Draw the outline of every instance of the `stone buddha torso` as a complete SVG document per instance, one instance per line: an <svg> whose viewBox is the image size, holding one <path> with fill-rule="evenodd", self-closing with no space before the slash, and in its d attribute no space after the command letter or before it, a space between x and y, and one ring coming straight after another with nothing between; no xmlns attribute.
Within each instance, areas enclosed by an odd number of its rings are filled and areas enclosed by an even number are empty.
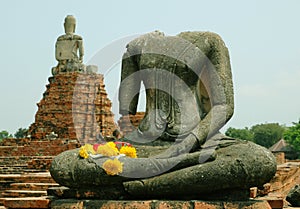
<svg viewBox="0 0 300 209"><path fill-rule="evenodd" d="M199 48L190 42L176 36L165 36L159 33L154 32L129 44L124 58L129 60L123 60L122 73L122 80L119 97L120 103L120 110L134 114L136 110L140 85L142 81L146 90L146 113L144 118L140 124L138 129L139 133L145 137L167 139L188 134L198 124L205 113L201 107L201 101L199 92L201 84L199 79L201 72L207 61L206 57Z"/></svg>

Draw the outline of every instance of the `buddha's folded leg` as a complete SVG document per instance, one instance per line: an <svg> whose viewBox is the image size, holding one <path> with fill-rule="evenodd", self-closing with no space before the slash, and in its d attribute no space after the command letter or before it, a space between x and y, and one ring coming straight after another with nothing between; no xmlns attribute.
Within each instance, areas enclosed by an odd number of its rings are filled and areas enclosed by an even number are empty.
<svg viewBox="0 0 300 209"><path fill-rule="evenodd" d="M53 159L50 170L51 174L55 181L64 186L75 188L78 188L83 186L87 187L92 186L104 186L119 185L126 181L137 179L147 178L160 175L169 171L172 170L197 164L198 162L198 154L188 154L166 159L144 158L114 157L110 157L90 158L84 159L79 156L79 149L74 150L65 151ZM121 163L122 167L119 173L112 175L108 175L103 165L107 160L116 158Z"/></svg>
<svg viewBox="0 0 300 209"><path fill-rule="evenodd" d="M199 198L206 194L221 193L227 191L240 191L238 190L249 191L249 187L261 186L272 178L276 171L276 161L272 153L265 148L250 142L241 142L239 143L216 149L216 159L212 161L195 165L177 170L154 177L146 179L137 180L124 182L125 189L129 194L138 198L140 197L155 198L172 198L176 197L185 198Z"/></svg>

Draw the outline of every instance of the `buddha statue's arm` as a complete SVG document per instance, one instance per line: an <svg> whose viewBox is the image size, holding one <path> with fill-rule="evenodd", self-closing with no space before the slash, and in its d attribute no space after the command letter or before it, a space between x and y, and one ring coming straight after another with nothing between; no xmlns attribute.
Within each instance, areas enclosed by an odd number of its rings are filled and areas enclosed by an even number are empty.
<svg viewBox="0 0 300 209"><path fill-rule="evenodd" d="M121 78L121 82L119 90L119 113L122 115L132 114L135 115L136 113L138 103L141 81L139 76L137 72L138 70L138 66L136 62L136 58L135 56L131 56L127 51L123 56L122 63Z"/></svg>
<svg viewBox="0 0 300 209"><path fill-rule="evenodd" d="M199 124L192 132L198 139L200 144L204 143L206 138L208 138L218 132L232 116L234 110L233 89L231 68L230 64L229 53L227 48L221 38L216 34L210 34L209 45L210 50L207 55L211 63L207 65L203 72L203 79L201 78L202 81L207 90L211 104L211 108L206 115Z"/></svg>
<svg viewBox="0 0 300 209"><path fill-rule="evenodd" d="M78 42L79 58L79 61L82 63L83 62L84 50L83 42L84 41L80 40Z"/></svg>

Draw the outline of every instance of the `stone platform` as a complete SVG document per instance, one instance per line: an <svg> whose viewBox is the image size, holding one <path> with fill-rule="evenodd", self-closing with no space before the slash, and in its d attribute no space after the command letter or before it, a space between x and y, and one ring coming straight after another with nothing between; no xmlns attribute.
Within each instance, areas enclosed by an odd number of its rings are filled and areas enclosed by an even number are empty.
<svg viewBox="0 0 300 209"><path fill-rule="evenodd" d="M59 200L54 200L50 203L51 209L64 209L68 208L77 209L135 209L195 209L222 209L226 208L235 209L271 209L271 208L267 201L250 201L252 200L241 202L232 202L210 201L202 201L198 200L184 201L152 200L138 201L121 201L99 200L86 200L64 199Z"/></svg>

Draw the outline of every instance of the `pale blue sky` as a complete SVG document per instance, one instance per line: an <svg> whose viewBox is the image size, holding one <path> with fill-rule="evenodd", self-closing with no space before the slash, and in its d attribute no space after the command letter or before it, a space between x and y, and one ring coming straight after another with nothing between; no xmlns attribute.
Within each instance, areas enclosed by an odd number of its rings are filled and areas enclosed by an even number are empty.
<svg viewBox="0 0 300 209"><path fill-rule="evenodd" d="M54 0L50 1L30 0L25 1L8 0L1 1L0 14L1 31L0 36L1 77L0 88L1 101L0 106L0 130L7 130L13 134L19 127L27 127L34 122L34 116L37 110L36 104L42 97L52 67L56 65L54 54L54 45L57 37L63 33L63 20L66 15L73 14L77 19L77 28L76 33L84 37L85 53L84 61L88 62L98 51L111 44L116 40L135 34L139 34L159 29L169 35L174 35L182 31L211 31L220 34L229 48L234 79L235 95L235 114L226 127L230 126L240 128L266 122L278 122L282 124L288 124L299 119L300 115L300 99L299 95L300 85L300 11L300 1L296 0L253 0L249 1L231 0L223 1L212 0L208 1L192 0L179 1L173 0L158 0L144 1L140 0L116 1L62 1ZM106 81L107 88L112 99L115 95L114 89L118 84L117 79L112 78L121 70L116 66L110 71ZM98 60L97 64L102 72L109 72L101 67L106 60Z"/></svg>

